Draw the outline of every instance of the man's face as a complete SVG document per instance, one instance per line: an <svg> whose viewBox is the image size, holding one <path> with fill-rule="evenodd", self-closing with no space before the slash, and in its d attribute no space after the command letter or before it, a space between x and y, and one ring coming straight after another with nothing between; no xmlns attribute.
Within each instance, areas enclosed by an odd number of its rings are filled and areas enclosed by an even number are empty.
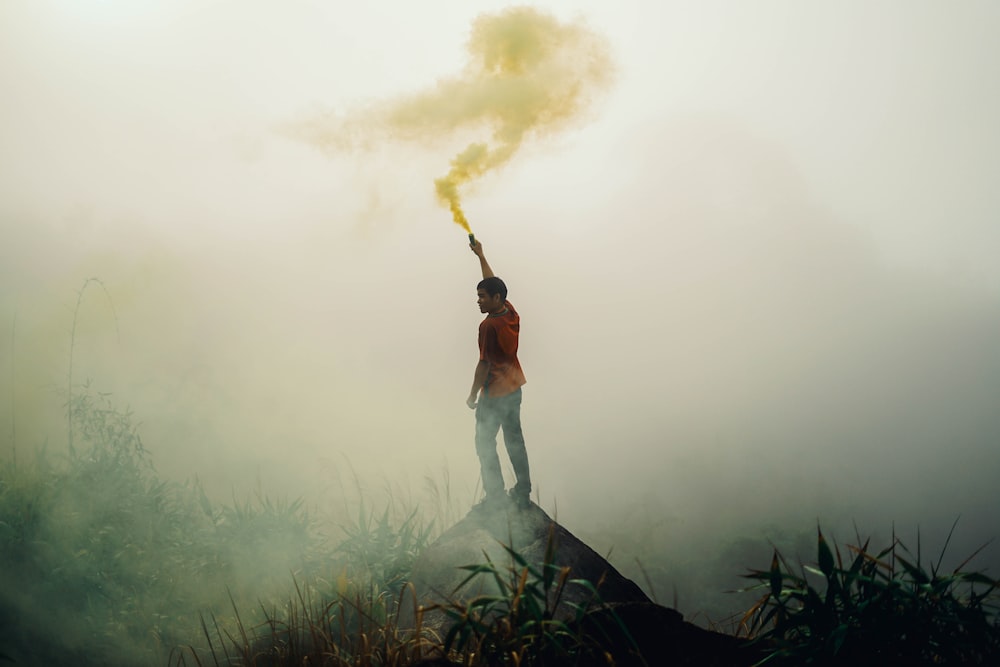
<svg viewBox="0 0 1000 667"><path fill-rule="evenodd" d="M482 313L489 313L497 311L502 307L503 303L499 294L490 296L484 289L481 288L477 290L477 303Z"/></svg>

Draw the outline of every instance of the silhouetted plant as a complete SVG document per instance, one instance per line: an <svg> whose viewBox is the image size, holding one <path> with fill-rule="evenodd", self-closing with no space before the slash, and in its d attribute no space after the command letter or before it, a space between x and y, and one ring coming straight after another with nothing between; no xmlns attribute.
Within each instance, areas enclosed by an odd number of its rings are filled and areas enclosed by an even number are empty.
<svg viewBox="0 0 1000 667"><path fill-rule="evenodd" d="M839 546L832 551L818 529L816 566L804 565L796 575L776 549L768 570L753 570L746 577L761 582L749 590L765 589L764 595L744 614L743 625L746 636L765 646L768 656L764 661L783 664L850 665L975 665L1000 664L1000 627L996 592L1000 583L980 572L962 571L972 556L950 572L942 572L941 565L947 542L936 563L925 568L918 553L916 558L894 534L891 544L877 553L869 552L869 540L847 548L855 557L845 564ZM810 574L822 583L815 587L809 579Z"/></svg>
<svg viewBox="0 0 1000 667"><path fill-rule="evenodd" d="M366 511L362 501L355 525L343 527L347 538L333 552L334 577L329 580L315 578L304 584L294 580L295 596L282 605L259 604L251 625L246 624L236 602L232 602L232 616L227 620L210 614L210 622L202 618L203 647L189 646L171 656L170 665L203 664L226 665L291 665L316 664L359 667L405 665L430 654L442 654L436 637L427 637L421 629L421 612L416 611L417 627L402 634L397 628L403 589L408 581L412 561L427 542L430 528L421 526L414 510L397 527L386 510L378 519Z"/></svg>
<svg viewBox="0 0 1000 667"><path fill-rule="evenodd" d="M451 621L442 646L446 654L459 654L465 664L486 665L553 665L594 664L595 660L614 665L614 658L608 654L600 639L582 632L584 617L601 604L598 589L602 582L591 582L585 579L570 579L571 568L555 564L555 539L550 532L542 563L532 564L510 546L502 545L512 562L507 567L499 566L486 555L486 562L462 567L470 573L455 590L454 595L478 577L485 576L495 584L498 593L479 595L467 601L456 599L438 606ZM589 597L581 604L562 599L568 585L581 586L589 592ZM626 637L631 636L616 615L612 613L618 631ZM562 618L557 617L555 612L562 602L572 613Z"/></svg>
<svg viewBox="0 0 1000 667"><path fill-rule="evenodd" d="M376 595L342 580L336 585L339 592L331 598L328 591L296 585L296 596L280 609L262 609L261 621L248 627L233 603L235 625L213 616L201 621L205 644L201 649L190 646L172 656L170 665L288 665L319 664L341 666L407 665L422 658L435 658L444 665L446 655L466 666L614 664L616 658L607 652L606 637L590 622L587 635L581 630L589 613L600 606L599 583L570 578L570 568L554 565L554 542L551 535L542 564L533 565L514 549L504 546L512 565L503 569L486 557L485 563L464 567L470 574L456 589L456 594L478 576L487 576L498 586L499 594L478 596L467 602L456 599L431 609L441 609L452 623L443 640L423 627L424 609L414 609L415 627L400 633L398 624L402 590L395 596L384 590ZM384 516L376 521L362 511L358 525L349 532L365 546L375 533L389 544L407 543L412 515L394 529ZM590 594L582 603L570 603L563 596L569 585L581 586ZM625 626L613 611L609 614L616 637L625 637L635 647ZM554 611L561 603L572 612L558 619ZM350 542L347 551L355 554L359 541Z"/></svg>

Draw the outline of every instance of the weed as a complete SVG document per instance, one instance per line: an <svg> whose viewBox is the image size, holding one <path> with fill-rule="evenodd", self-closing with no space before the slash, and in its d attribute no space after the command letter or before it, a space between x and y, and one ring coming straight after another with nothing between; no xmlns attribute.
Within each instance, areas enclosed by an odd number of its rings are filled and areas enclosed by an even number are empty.
<svg viewBox="0 0 1000 667"><path fill-rule="evenodd" d="M782 555L775 550L768 570L753 570L746 577L760 582L750 590L765 590L764 595L747 611L742 620L743 634L766 647L768 654L764 661L786 664L854 665L995 664L1000 660L1000 625L996 592L1000 583L980 572L962 571L971 557L950 572L942 572L941 565L947 541L936 564L924 567L918 552L916 558L894 534L891 544L877 553L870 551L869 540L846 547L855 557L846 564L838 547L830 548L821 530L817 530L817 564L801 566L799 574L794 574ZM817 587L808 581L810 575L823 582Z"/></svg>
<svg viewBox="0 0 1000 667"><path fill-rule="evenodd" d="M356 524L343 526L345 538L333 552L349 564L350 571L345 571L344 575L355 582L364 582L369 589L369 595L374 598L386 593L398 595L407 582L414 559L427 545L434 526L434 521L422 526L418 518L416 509L412 510L397 527L392 525L388 507L377 520L374 513L367 513L363 497L360 501ZM342 586L338 593L345 594Z"/></svg>
<svg viewBox="0 0 1000 667"><path fill-rule="evenodd" d="M171 656L170 665L186 665L189 658L196 664L285 665L298 664L353 665L358 667L404 665L436 651L437 642L420 630L420 613L416 630L403 633L398 630L399 611L413 558L427 543L430 526L422 527L413 511L397 526L391 521L388 509L379 516L365 511L365 503L361 501L356 525L342 527L347 538L333 551L332 578L313 577L306 583L293 579L295 595L280 605L259 602L253 625L247 625L236 601L231 599L231 615L227 618L210 615L211 624L202 617L202 634L206 643L203 647L189 646Z"/></svg>
<svg viewBox="0 0 1000 667"><path fill-rule="evenodd" d="M499 592L492 595L479 595L468 601L456 599L439 606L452 623L444 639L443 652L465 656L465 664L500 665L594 664L595 660L613 665L613 660L597 637L583 633L583 622L588 613L601 605L598 589L602 583L570 578L570 567L555 565L555 535L550 532L542 564L531 564L513 548L502 545L510 559L510 566L500 567L486 555L486 562L463 567L469 574L454 591L453 596L477 577L485 576L494 583ZM567 585L583 586L591 595L582 603L563 602ZM556 611L562 603L572 612L557 616ZM616 615L612 615L625 637L630 636Z"/></svg>
<svg viewBox="0 0 1000 667"><path fill-rule="evenodd" d="M73 313L73 317L70 332L70 341L67 374L67 418L68 448L71 454L74 453L74 428L76 424L74 398L74 357L76 342L76 333L79 315L84 295L87 289L92 283L98 285L104 293L107 299L117 328L117 315L109 292L101 279L96 277L87 278L77 293L77 298Z"/></svg>
<svg viewBox="0 0 1000 667"><path fill-rule="evenodd" d="M220 508L212 506L198 485L182 485L158 479L131 412L115 408L109 395L95 392L86 384L77 387L72 399L77 444L67 456L53 457L41 449L34 459L0 462L0 646L4 652L28 664L129 665L160 664L171 647L191 641L199 633L198 612L224 614L225 584L231 584L234 598L242 604L279 599L287 591L289 571L309 581L332 568L323 539L301 502L274 501L265 497Z"/></svg>

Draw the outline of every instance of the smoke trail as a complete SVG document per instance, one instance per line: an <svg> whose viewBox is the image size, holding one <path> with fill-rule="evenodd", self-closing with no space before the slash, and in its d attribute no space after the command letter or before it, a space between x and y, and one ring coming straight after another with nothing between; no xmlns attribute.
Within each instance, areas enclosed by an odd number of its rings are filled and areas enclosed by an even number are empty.
<svg viewBox="0 0 1000 667"><path fill-rule="evenodd" d="M499 13L479 16L473 24L468 47L469 60L460 76L442 81L433 89L390 101L366 112L339 119L328 116L309 121L293 129L294 135L327 150L354 148L373 134L387 133L390 137L411 141L426 141L450 136L469 128L491 132L489 140L471 143L452 160L448 174L435 180L436 195L451 211L456 223L471 232L460 202L460 186L508 162L529 135L537 136L558 130L577 119L595 95L611 82L613 68L605 41L581 23L560 23L556 18L527 7L515 7Z"/></svg>

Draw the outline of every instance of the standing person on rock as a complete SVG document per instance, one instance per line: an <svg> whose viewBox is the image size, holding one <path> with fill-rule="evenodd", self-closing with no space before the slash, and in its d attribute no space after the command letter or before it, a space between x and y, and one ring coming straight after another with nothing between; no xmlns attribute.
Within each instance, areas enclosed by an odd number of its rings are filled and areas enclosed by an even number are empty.
<svg viewBox="0 0 1000 667"><path fill-rule="evenodd" d="M520 421L521 387L526 381L517 357L520 322L518 313L507 299L507 288L503 281L494 275L479 241L471 240L470 247L479 258L483 279L477 286L478 306L486 316L478 328L479 358L467 404L476 414L475 444L480 463L485 499L475 507L482 509L500 508L507 500L497 449L497 435L502 427L504 443L516 477L516 483L509 495L519 509L529 507L531 486L528 460Z"/></svg>

